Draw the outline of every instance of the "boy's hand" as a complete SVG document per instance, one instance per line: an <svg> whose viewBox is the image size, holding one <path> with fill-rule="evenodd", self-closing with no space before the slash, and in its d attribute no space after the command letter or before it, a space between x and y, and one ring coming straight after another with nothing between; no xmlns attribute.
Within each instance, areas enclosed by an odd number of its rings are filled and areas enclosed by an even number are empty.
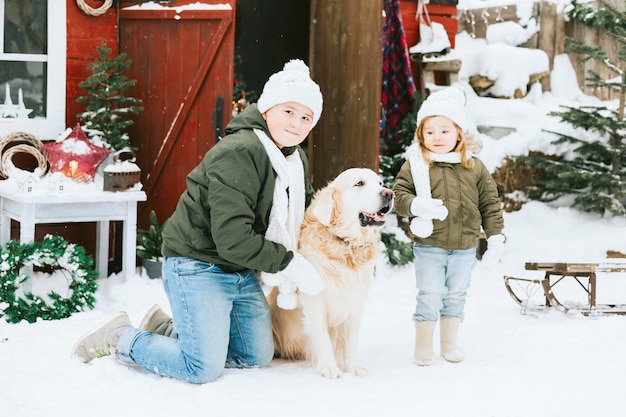
<svg viewBox="0 0 626 417"><path fill-rule="evenodd" d="M321 292L324 287L321 277L317 269L305 258L299 252L294 252L294 257L284 270L278 272L278 274L286 276L289 279L296 285L301 292L311 295L315 295Z"/></svg>

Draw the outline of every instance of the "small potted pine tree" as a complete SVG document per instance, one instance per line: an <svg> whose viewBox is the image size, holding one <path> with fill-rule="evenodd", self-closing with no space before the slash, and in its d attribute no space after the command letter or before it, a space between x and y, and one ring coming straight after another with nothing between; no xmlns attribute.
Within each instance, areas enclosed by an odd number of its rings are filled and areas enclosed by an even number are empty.
<svg viewBox="0 0 626 417"><path fill-rule="evenodd" d="M107 162L102 164L104 181L103 186L103 191L125 191L140 182L141 170L134 162L134 152L138 149L130 144L127 128L133 124L132 115L137 115L144 109L141 105L141 99L128 96L126 91L136 84L136 80L129 79L125 73L132 63L131 59L126 59L126 54L122 53L114 57L111 56L112 51L104 40L98 48L99 57L87 67L93 73L78 85L87 92L86 96L77 97L76 101L80 103L87 103L85 111L76 116L82 122L91 141L104 148L112 151Z"/></svg>
<svg viewBox="0 0 626 417"><path fill-rule="evenodd" d="M161 247L163 242L162 235L162 231L164 224L159 226L157 215L153 209L150 213L150 224L148 229L137 229L137 245L136 252L138 257L142 259L142 265L146 270L148 277L154 279L161 278L162 263L163 259L161 252Z"/></svg>
<svg viewBox="0 0 626 417"><path fill-rule="evenodd" d="M139 114L143 109L141 99L128 96L126 91L136 84L136 80L128 79L125 73L132 63L131 59L126 59L126 54L122 53L115 57L111 57L112 49L107 46L105 41L97 48L99 57L87 67L92 73L88 78L77 84L87 92L86 96L77 97L76 102L87 104L85 111L77 115L78 118L86 128L89 138L93 140L99 139L103 142L101 146L114 152L125 150L136 151L134 147L130 145L126 129L134 123L130 116Z"/></svg>

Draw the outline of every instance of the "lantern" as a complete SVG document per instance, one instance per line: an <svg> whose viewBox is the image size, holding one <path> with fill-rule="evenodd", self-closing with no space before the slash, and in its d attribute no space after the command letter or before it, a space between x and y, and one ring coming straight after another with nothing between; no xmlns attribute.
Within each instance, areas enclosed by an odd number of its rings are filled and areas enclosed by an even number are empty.
<svg viewBox="0 0 626 417"><path fill-rule="evenodd" d="M50 173L61 172L67 177L80 182L93 182L97 168L106 158L110 151L91 143L78 123L70 134L62 140L52 143L47 143L43 145L44 152L50 164Z"/></svg>

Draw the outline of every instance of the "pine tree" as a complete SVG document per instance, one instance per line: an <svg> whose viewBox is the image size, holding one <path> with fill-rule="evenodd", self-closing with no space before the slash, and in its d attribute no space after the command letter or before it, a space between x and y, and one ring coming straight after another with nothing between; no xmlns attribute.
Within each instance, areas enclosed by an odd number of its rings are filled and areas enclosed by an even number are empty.
<svg viewBox="0 0 626 417"><path fill-rule="evenodd" d="M123 73L130 67L132 60L126 60L126 54L123 53L114 58L110 57L112 49L106 47L106 41L103 41L101 46L97 48L100 57L87 67L93 73L84 81L80 82L79 86L86 90L88 96L77 97L77 102L88 103L85 111L77 116L86 128L90 139L98 135L104 143L103 147L116 151L127 149L134 151L138 148L130 146L128 134L124 131L135 122L128 118L132 114L137 115L143 110L140 99L125 96L126 90L136 84L136 80L129 80Z"/></svg>
<svg viewBox="0 0 626 417"><path fill-rule="evenodd" d="M607 80L591 70L586 78L587 85L594 88L609 88L619 93L619 104L617 112L604 106L585 106L577 107L561 106L566 110L548 113L580 130L582 137L575 137L552 131L558 137L553 144L570 144L567 151L557 155L534 155L518 158L538 168L540 173L536 180L537 191L530 196L543 201L551 201L564 196L573 196L573 206L586 212L605 213L622 216L626 215L623 198L626 193L626 171L625 167L626 147L624 136L626 125L624 118L624 101L626 90L626 15L601 0L597 10L579 4L577 0L573 0L567 13L570 18L576 19L587 25L601 28L604 33L619 44L619 51L616 59L612 59L600 46L592 46L570 38L566 38L565 51L569 53L581 54L583 62L593 59L607 67L614 77Z"/></svg>
<svg viewBox="0 0 626 417"><path fill-rule="evenodd" d="M151 210L149 215L150 219L150 224L148 229L137 229L137 244L136 252L138 257L145 259L158 261L162 259L161 248L163 243L162 232L164 225L159 225L158 219L155 211Z"/></svg>
<svg viewBox="0 0 626 417"><path fill-rule="evenodd" d="M413 245L410 241L398 239L398 238L394 233L388 232L381 232L381 240L384 245L384 252L390 264L396 266L403 266L413 261L414 260Z"/></svg>

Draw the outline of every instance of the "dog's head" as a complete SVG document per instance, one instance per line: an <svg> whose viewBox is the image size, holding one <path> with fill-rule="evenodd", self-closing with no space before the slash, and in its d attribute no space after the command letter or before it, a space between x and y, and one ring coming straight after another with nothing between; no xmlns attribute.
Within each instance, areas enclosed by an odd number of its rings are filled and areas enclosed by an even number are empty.
<svg viewBox="0 0 626 417"><path fill-rule="evenodd" d="M391 212L394 202L394 195L393 191L383 186L381 178L374 171L364 168L352 168L344 171L325 187L318 191L309 209L309 213L325 226L333 228L338 236L349 238L358 236L363 228L372 228L379 229L384 225L387 214Z"/></svg>

